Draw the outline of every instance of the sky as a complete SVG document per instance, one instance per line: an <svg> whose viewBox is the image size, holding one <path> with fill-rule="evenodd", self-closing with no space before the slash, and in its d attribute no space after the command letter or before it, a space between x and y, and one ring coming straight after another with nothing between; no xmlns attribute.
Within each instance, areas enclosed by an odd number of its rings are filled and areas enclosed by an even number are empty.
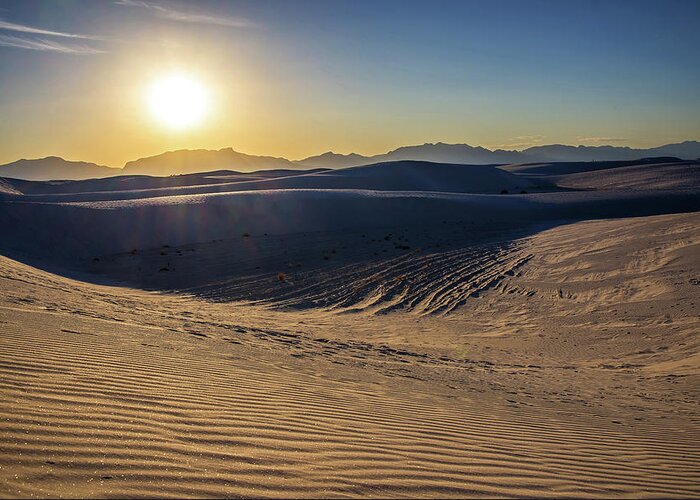
<svg viewBox="0 0 700 500"><path fill-rule="evenodd" d="M700 0L469 1L355 0L206 1L80 0L0 0L0 163L52 155L113 166L169 150L232 147L237 151L298 159L324 152L379 154L404 145L441 141L515 150L550 143L648 147L700 138ZM154 84L173 74L185 75L206 91L208 110L198 124L185 129L172 128L153 115L148 97Z"/></svg>

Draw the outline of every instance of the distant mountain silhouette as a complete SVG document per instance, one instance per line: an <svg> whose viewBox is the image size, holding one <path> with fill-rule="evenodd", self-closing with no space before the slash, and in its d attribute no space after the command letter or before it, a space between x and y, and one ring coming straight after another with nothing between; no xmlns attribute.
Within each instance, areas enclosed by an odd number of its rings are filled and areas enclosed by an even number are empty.
<svg viewBox="0 0 700 500"><path fill-rule="evenodd" d="M607 146L581 146L551 145L531 147L522 151L494 150L462 144L428 143L422 145L402 147L384 154L367 157L353 154L345 155L326 154L301 160L295 163L304 166L334 168L364 165L380 162L408 160L420 160L441 163L476 164L502 164L548 162L565 162L631 160L647 157L670 156L688 159L700 158L700 141L687 141L682 143L668 145L647 149L635 149L627 147Z"/></svg>
<svg viewBox="0 0 700 500"><path fill-rule="evenodd" d="M465 144L428 143L420 146L409 146L401 147L386 154L373 157L372 161L395 161L412 159L444 163L483 164L506 163L512 163L520 157L516 151L492 151L479 146L475 147Z"/></svg>
<svg viewBox="0 0 700 500"><path fill-rule="evenodd" d="M230 148L225 148L218 150L181 150L168 152L157 155L128 162L124 167L122 173L131 175L136 174L161 176L185 174L218 170L232 170L246 172L264 169L293 169L298 167L289 160L282 158L250 155L237 152Z"/></svg>
<svg viewBox="0 0 700 500"><path fill-rule="evenodd" d="M76 180L123 175L138 175L167 176L219 170L229 170L243 172L277 169L345 168L386 162L412 160L445 163L481 165L634 160L651 157L676 157L684 159L700 159L700 141L686 141L647 149L612 146L580 146L558 145L535 146L521 151L495 150L464 144L428 143L421 145L401 147L390 152L369 157L353 153L345 155L329 152L297 161L276 157L251 155L235 151L231 148L216 150L186 150L172 151L128 162L122 170L89 163L67 161L57 157L32 160L21 160L0 166L0 177L11 177L30 180Z"/></svg>
<svg viewBox="0 0 700 500"><path fill-rule="evenodd" d="M108 177L122 174L120 169L79 161L70 161L53 156L39 159L23 159L0 166L0 177L16 178L28 180L79 180Z"/></svg>
<svg viewBox="0 0 700 500"><path fill-rule="evenodd" d="M295 163L305 168L329 167L336 168L341 168L362 165L371 160L370 157L363 156L358 154L352 153L346 155L334 153L329 151L320 155L309 157Z"/></svg>
<svg viewBox="0 0 700 500"><path fill-rule="evenodd" d="M369 157L364 156L353 153L346 155L341 155L329 153L304 159L295 163L305 167L314 167L337 168L366 165L382 162L413 160L439 163L482 164L508 163L519 162L522 158L518 152L504 151L491 151L482 147L475 147L465 144L426 143L422 145L410 146L404 146L390 152Z"/></svg>
<svg viewBox="0 0 700 500"><path fill-rule="evenodd" d="M650 156L667 156L678 157L684 159L700 159L700 142L696 141L685 141L681 143L671 144L645 150L649 152Z"/></svg>
<svg viewBox="0 0 700 500"><path fill-rule="evenodd" d="M636 149L627 147L605 146L577 146L557 145L537 146L526 149L521 153L530 158L528 161L542 162L599 161L633 160L648 157L676 157L686 159L694 159L700 157L700 142L694 141L687 141L682 143L668 145L647 149Z"/></svg>

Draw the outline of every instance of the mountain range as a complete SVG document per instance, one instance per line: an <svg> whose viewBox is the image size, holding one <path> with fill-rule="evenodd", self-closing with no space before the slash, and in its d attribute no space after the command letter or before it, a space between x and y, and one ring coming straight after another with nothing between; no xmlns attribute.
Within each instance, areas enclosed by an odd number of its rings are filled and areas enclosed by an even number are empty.
<svg viewBox="0 0 700 500"><path fill-rule="evenodd" d="M139 175L166 176L218 170L249 172L259 170L288 169L341 168L393 161L418 160L440 163L473 164L478 165L627 160L661 156L688 159L700 158L700 141L686 141L647 149L639 149L615 146L585 146L553 145L535 146L521 151L495 150L463 144L427 143L422 145L404 146L384 154L365 156L353 153L345 155L328 152L296 161L278 157L250 155L225 148L218 150L184 150L172 151L128 162L120 169L84 162L69 161L55 156L31 160L23 159L0 166L0 176L31 180L75 180L123 175Z"/></svg>
<svg viewBox="0 0 700 500"><path fill-rule="evenodd" d="M109 167L81 161L71 161L55 156L50 156L42 159L23 159L0 166L0 177L4 177L38 181L59 179L64 180L78 180L122 175L122 169Z"/></svg>

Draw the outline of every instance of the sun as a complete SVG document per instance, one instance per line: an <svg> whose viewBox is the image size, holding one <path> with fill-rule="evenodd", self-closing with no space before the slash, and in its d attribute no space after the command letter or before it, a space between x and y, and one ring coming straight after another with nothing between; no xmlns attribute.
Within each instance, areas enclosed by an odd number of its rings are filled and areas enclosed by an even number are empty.
<svg viewBox="0 0 700 500"><path fill-rule="evenodd" d="M177 130L189 129L199 124L206 115L209 107L209 96L205 87L197 79L185 74L172 74L156 80L150 87L147 94L147 101L150 112L154 119L169 128Z"/></svg>

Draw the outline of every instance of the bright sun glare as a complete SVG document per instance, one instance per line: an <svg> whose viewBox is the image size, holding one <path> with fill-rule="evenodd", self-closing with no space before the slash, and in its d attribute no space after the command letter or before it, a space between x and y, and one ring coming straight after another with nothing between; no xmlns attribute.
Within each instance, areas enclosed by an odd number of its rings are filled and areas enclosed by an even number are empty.
<svg viewBox="0 0 700 500"><path fill-rule="evenodd" d="M155 81L150 87L147 98L151 114L156 120L170 128L179 130L193 127L201 122L207 112L209 104L208 95L204 86L197 80L187 75L181 74L174 74Z"/></svg>

